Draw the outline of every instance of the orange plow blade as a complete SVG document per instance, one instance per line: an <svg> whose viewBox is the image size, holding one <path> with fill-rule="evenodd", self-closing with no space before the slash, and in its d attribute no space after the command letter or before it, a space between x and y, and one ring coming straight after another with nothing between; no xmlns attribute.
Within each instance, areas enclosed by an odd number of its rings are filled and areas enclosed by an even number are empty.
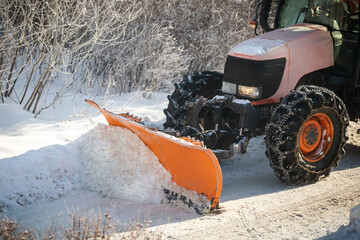
<svg viewBox="0 0 360 240"><path fill-rule="evenodd" d="M174 182L178 185L189 190L194 191L204 196L211 201L211 208L214 209L218 207L219 203L222 185L222 177L220 165L216 157L210 149L206 149L196 142L194 143L177 138L162 132L145 126L139 123L139 120L126 114L115 114L99 107L95 102L88 100L84 101L95 107L103 114L110 126L118 126L126 128L137 134L140 139L148 146L157 157L159 161L171 175Z"/></svg>

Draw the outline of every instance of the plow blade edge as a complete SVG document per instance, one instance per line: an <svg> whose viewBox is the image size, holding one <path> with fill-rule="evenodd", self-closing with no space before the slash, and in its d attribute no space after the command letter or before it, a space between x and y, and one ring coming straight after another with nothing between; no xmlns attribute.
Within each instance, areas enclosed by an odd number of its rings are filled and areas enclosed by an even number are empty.
<svg viewBox="0 0 360 240"><path fill-rule="evenodd" d="M94 102L89 100L84 101L95 107L103 114L110 126L118 126L126 128L137 134L140 139L148 146L157 157L159 161L171 175L173 180L176 184L189 190L194 191L207 197L211 202L211 209L218 208L222 185L222 175L218 160L211 150L169 135L155 129L152 129L137 122L136 119L125 114L115 114L110 112L105 109L101 108Z"/></svg>

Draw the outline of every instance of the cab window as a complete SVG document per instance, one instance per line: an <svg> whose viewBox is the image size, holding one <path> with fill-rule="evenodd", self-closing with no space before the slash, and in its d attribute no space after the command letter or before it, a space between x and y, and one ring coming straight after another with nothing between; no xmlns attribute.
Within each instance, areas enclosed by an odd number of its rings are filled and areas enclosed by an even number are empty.
<svg viewBox="0 0 360 240"><path fill-rule="evenodd" d="M277 27L281 28L293 25L295 25L304 21L305 15L307 8L308 4L308 0L295 0L297 1L291 0L287 0L283 1L279 16L278 21Z"/></svg>

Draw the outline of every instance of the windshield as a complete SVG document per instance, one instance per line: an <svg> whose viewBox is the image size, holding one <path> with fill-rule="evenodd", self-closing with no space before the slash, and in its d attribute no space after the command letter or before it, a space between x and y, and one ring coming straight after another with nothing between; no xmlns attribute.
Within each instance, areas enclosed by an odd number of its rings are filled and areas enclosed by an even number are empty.
<svg viewBox="0 0 360 240"><path fill-rule="evenodd" d="M320 24L328 27L332 30L337 30L351 32L359 32L359 0L287 0L283 1L278 20L278 26L280 28L297 24L304 22Z"/></svg>

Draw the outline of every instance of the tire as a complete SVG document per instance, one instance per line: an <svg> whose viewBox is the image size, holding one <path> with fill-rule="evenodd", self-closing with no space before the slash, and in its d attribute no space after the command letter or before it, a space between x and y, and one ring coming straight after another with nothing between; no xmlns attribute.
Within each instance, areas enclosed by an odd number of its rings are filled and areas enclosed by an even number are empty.
<svg viewBox="0 0 360 240"><path fill-rule="evenodd" d="M269 122L265 128L266 135L265 140L267 149L266 154L270 161L270 165L274 170L277 177L282 181L291 185L295 185L309 183L313 183L329 175L332 167L337 167L341 157L345 152L343 148L346 140L345 132L349 122L349 117L345 106L341 99L331 91L321 87L304 85L298 88L288 94L274 110Z"/></svg>
<svg viewBox="0 0 360 240"><path fill-rule="evenodd" d="M169 102L167 109L163 110L166 116L166 121L164 124L164 128L172 128L176 130L179 130L185 127L188 127L188 118L187 120L188 113L186 105L187 102L192 102L199 98L199 97L210 98L214 97L216 94L218 89L220 89L222 84L222 74L218 72L204 71L205 72L200 72L193 75L184 75L183 80L179 83L175 83L175 89L172 94L168 96ZM192 127L198 128L198 126L189 126Z"/></svg>

